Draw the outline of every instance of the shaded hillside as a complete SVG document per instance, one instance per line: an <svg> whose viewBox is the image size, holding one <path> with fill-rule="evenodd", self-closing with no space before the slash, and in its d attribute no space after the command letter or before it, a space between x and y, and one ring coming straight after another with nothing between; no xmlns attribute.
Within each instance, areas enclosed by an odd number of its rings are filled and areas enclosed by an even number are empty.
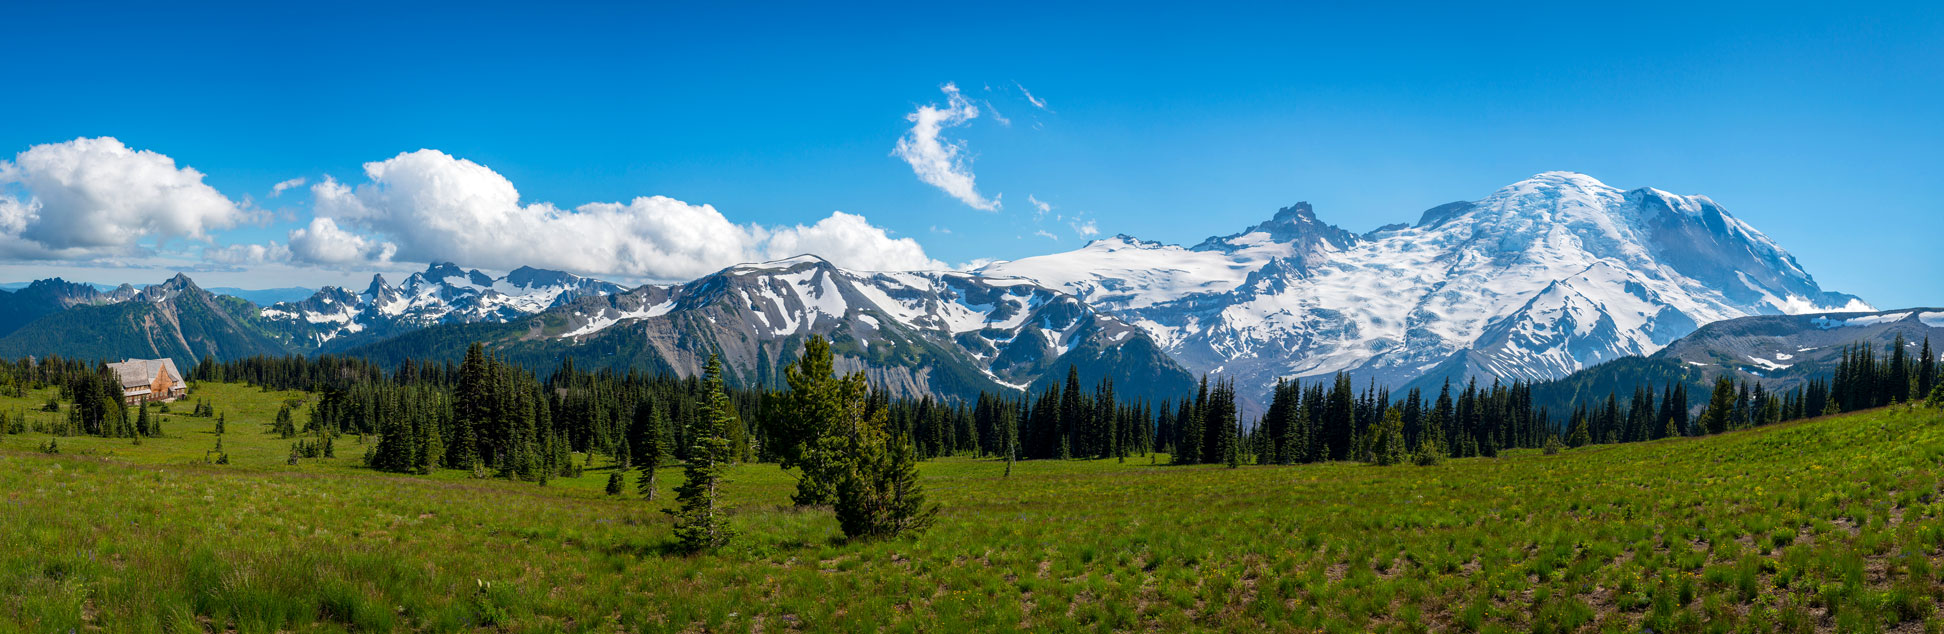
<svg viewBox="0 0 1944 634"><path fill-rule="evenodd" d="M1534 402L1551 408L1556 420L1578 399L1604 400L1609 393L1617 393L1623 401L1641 384L1658 391L1674 380L1687 385L1690 407L1704 403L1713 380L1726 374L1739 380L1757 382L1770 390L1785 391L1833 373L1846 346L1867 345L1886 359L1890 347L1901 335L1909 356L1916 359L1927 336L1935 355L1944 349L1944 308L1917 308L1886 311L1750 316L1708 324L1648 357L1627 357L1581 370L1561 379L1534 385Z"/></svg>
<svg viewBox="0 0 1944 634"><path fill-rule="evenodd" d="M0 358L55 355L72 358L108 359L169 357L185 369L204 356L232 359L258 355L279 355L293 353L289 336L260 321L255 305L234 297L216 295L199 288L187 276L179 275L162 284L148 287L126 301L101 305L82 305L43 316L0 339Z"/></svg>
<svg viewBox="0 0 1944 634"><path fill-rule="evenodd" d="M123 301L133 296L137 291L126 285L106 292L92 285L68 282L58 277L36 281L13 291L0 290L0 337L11 333L43 317L76 306L88 306Z"/></svg>

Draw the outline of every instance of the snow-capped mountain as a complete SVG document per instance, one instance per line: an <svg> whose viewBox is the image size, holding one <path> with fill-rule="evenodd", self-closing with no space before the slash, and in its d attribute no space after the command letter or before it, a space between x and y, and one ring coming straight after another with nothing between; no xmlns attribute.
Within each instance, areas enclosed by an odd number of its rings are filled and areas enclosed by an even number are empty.
<svg viewBox="0 0 1944 634"><path fill-rule="evenodd" d="M897 395L970 397L982 390L1026 389L1041 381L1064 379L1067 365L1078 366L1090 381L1106 375L1124 388L1158 396L1186 394L1191 377L1166 357L1142 330L1092 308L1070 295L1041 287L1028 280L946 272L866 272L843 270L816 256L736 266L682 285L649 286L607 295L587 294L485 337L495 352L516 360L573 357L582 367L653 368L689 375L699 372L710 354L720 354L730 374L745 383L780 386L782 370L812 334L831 339L839 371L864 370L874 383ZM464 349L424 349L417 341L457 345L472 338L443 336L435 329L422 337L403 337L395 348L382 343L353 351L366 356L452 357Z"/></svg>
<svg viewBox="0 0 1944 634"><path fill-rule="evenodd" d="M980 274L1023 277L1073 293L1096 307L1115 312L1148 332L1189 370L1229 375L1258 393L1282 377L1314 377L1342 371L1390 385L1472 376L1548 380L1618 356L1649 354L1705 323L1746 315L1870 309L1856 297L1823 291L1784 249L1704 196L1681 196L1650 188L1623 191L1576 172L1547 172L1500 189L1483 199L1430 208L1415 225L1393 225L1359 236L1319 222L1306 203L1282 210L1268 222L1185 249L1121 236L1096 241L1076 251L986 265Z"/></svg>
<svg viewBox="0 0 1944 634"><path fill-rule="evenodd" d="M377 274L363 292L355 293L340 287L325 287L304 301L278 303L262 309L261 317L305 333L312 345L335 347L443 323L503 322L528 316L584 296L613 294L626 290L620 285L561 272L523 267L497 279L477 270L464 270L451 263L436 263L394 286Z"/></svg>

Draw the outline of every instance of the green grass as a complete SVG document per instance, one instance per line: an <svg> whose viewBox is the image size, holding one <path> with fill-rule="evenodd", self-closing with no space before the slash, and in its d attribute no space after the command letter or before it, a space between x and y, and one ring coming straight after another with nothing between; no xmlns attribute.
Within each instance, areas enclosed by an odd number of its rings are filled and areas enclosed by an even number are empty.
<svg viewBox="0 0 1944 634"><path fill-rule="evenodd" d="M912 539L846 544L829 511L790 509L791 476L768 464L736 467L728 491L740 536L725 552L695 557L668 556L669 520L660 511L680 470L663 469L664 500L606 498L607 464L542 487L444 472L430 478L379 474L356 466L363 449L353 438L337 442L338 458L285 466L289 443L264 432L285 394L215 384L195 390L228 414L230 466L202 465L214 420L168 417L165 438L143 442L64 437L59 457L35 452L45 435L0 436L0 631L631 631L996 631L1000 630L1447 631L1938 631L1944 506L1937 496L1944 463L1944 414L1934 410L1885 409L1713 437L1451 461L1438 466L1150 467L1147 460L1020 462L1009 479L999 461L946 458L921 465L931 497L945 507L934 530ZM46 401L43 395L0 400L6 412Z"/></svg>

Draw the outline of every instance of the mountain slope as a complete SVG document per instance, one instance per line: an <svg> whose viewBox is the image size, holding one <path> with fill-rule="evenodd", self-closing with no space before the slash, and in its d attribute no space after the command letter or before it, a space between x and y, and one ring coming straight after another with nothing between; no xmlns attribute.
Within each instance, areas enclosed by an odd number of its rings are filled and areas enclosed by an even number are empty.
<svg viewBox="0 0 1944 634"><path fill-rule="evenodd" d="M234 297L216 295L197 287L189 278L180 274L162 284L149 286L120 303L81 305L46 315L0 339L0 357L13 358L54 354L74 358L103 359L169 357L186 369L205 355L228 360L257 355L279 355L292 353L290 334L258 318L256 306Z"/></svg>
<svg viewBox="0 0 1944 634"><path fill-rule="evenodd" d="M1097 241L1075 251L987 265L981 274L1022 276L1068 291L1145 329L1189 370L1233 376L1248 394L1260 395L1280 377L1316 377L1341 371L1394 386L1473 377L1538 380L1556 378L1609 359L1648 354L1706 323L1740 316L1868 307L1855 297L1826 292L1778 245L1703 196L1679 196L1648 188L1622 191L1580 174L1550 171L1501 189L1480 201L1447 204L1425 211L1418 223L1354 235L1318 221L1307 204L1288 208L1249 230L1184 248L1119 237Z"/></svg>
<svg viewBox="0 0 1944 634"><path fill-rule="evenodd" d="M59 278L38 280L13 291L0 291L0 337L10 333L44 316L73 307L118 302L133 297L136 291L129 285L106 291L92 285L68 282Z"/></svg>
<svg viewBox="0 0 1944 634"><path fill-rule="evenodd" d="M1581 370L1557 381L1534 385L1534 402L1556 406L1555 415L1577 398L1603 399L1610 393L1618 393L1624 400L1638 385L1658 391L1671 380L1687 384L1691 405L1704 401L1714 380L1723 375L1760 384L1771 390L1785 391L1834 372L1845 346L1869 345L1884 360L1897 336L1904 337L1907 356L1918 357L1922 343L1928 336L1934 354L1944 354L1944 308L1915 308L1886 311L1815 313L1792 315L1761 315L1730 319L1708 324L1648 356L1625 358Z"/></svg>
<svg viewBox="0 0 1944 634"><path fill-rule="evenodd" d="M665 370L688 376L699 372L710 354L720 354L737 384L781 386L782 371L811 334L831 339L839 371L864 370L871 380L896 395L968 398L980 392L1023 389L1056 374L1063 379L1068 364L1080 368L1090 381L1106 375L1124 389L1157 396L1186 394L1192 379L1140 330L1066 295L1017 279L1002 279L947 272L872 273L845 271L811 255L776 262L733 267L689 283L670 287L647 286L621 293L584 296L511 325L447 324L348 351L383 362L409 357L455 359L473 339L486 339L495 352L530 366L549 367L560 357L571 357L581 366Z"/></svg>

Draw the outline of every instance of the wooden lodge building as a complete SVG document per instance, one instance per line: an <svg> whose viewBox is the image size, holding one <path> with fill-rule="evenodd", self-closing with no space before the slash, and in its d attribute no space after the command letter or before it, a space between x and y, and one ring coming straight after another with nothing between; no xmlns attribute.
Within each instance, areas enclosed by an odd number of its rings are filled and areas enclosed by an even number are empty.
<svg viewBox="0 0 1944 634"><path fill-rule="evenodd" d="M185 379L171 358L141 360L131 359L106 365L117 375L123 394L124 403L132 405L148 402L165 402L172 401L186 394L187 386Z"/></svg>

